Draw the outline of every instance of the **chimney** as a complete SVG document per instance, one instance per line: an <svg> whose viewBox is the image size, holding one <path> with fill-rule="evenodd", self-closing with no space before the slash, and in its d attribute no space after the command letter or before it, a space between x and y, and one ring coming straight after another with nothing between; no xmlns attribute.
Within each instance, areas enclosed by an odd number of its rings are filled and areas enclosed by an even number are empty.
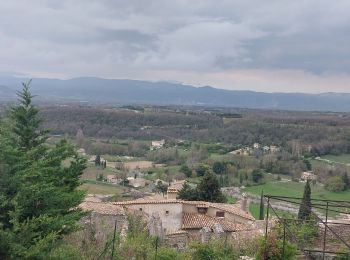
<svg viewBox="0 0 350 260"><path fill-rule="evenodd" d="M167 190L167 199L173 199L173 200L177 198L177 194L178 192L176 188L171 188L170 186Z"/></svg>
<svg viewBox="0 0 350 260"><path fill-rule="evenodd" d="M242 193L241 206L241 210L245 211L246 213L248 210L248 198L246 193Z"/></svg>

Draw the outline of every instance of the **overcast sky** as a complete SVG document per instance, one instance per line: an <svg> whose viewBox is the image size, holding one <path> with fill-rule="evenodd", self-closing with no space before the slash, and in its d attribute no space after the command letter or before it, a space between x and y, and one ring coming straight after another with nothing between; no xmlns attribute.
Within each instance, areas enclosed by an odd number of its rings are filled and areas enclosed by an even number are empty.
<svg viewBox="0 0 350 260"><path fill-rule="evenodd" d="M350 92L350 0L344 0L274 0L215 0L69 0L0 0L0 73L40 77L69 78L83 76L95 76L109 78L120 78L173 81L193 84L198 86L207 85L229 89L247 89L260 91L307 92Z"/></svg>

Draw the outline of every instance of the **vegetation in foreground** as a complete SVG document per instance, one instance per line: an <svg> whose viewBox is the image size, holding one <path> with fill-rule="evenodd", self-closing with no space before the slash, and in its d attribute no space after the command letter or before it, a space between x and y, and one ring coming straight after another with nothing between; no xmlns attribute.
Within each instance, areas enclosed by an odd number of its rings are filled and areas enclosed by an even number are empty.
<svg viewBox="0 0 350 260"><path fill-rule="evenodd" d="M84 192L76 189L80 184L80 178L85 167L85 160L77 155L72 145L63 140L53 146L49 146L45 143L47 139L47 131L40 130L41 121L38 116L38 110L32 103L32 96L29 91L29 83L23 85L23 91L19 93L19 104L13 107L8 116L1 121L0 136L0 252L0 259L45 259L64 236L73 232L77 229L77 221L84 215L77 207L84 198Z"/></svg>

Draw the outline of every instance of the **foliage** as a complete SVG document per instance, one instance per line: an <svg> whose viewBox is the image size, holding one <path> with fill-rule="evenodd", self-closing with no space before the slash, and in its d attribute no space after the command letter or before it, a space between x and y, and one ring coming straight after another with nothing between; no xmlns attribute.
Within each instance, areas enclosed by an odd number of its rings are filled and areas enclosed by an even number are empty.
<svg viewBox="0 0 350 260"><path fill-rule="evenodd" d="M209 172L204 175L204 176L200 183L199 183L197 187L198 199L200 200L212 202L225 202L225 198L221 191L219 183L216 177L213 173Z"/></svg>
<svg viewBox="0 0 350 260"><path fill-rule="evenodd" d="M180 169L180 172L184 173L187 178L192 177L192 170L186 165L182 165Z"/></svg>
<svg viewBox="0 0 350 260"><path fill-rule="evenodd" d="M29 84L23 84L23 91L19 93L19 104L11 109L9 117L3 120L0 135L0 195L0 235L1 241L0 258L5 259L45 259L56 243L66 234L73 232L77 227L76 223L84 214L77 208L84 196L84 192L75 190L80 184L79 179L85 167L85 160L76 153L72 145L63 140L52 146L46 145L47 131L40 130L41 120L38 116L38 110L32 103L33 96L29 92Z"/></svg>
<svg viewBox="0 0 350 260"><path fill-rule="evenodd" d="M305 185L303 197L301 202L298 214L298 219L302 219L306 220L310 219L311 213L311 206L312 208L311 201L311 190L310 183L308 180Z"/></svg>
<svg viewBox="0 0 350 260"><path fill-rule="evenodd" d="M261 237L260 244L258 248L257 256L256 259L261 260L292 260L296 259L297 253L298 252L296 246L286 241L284 253L283 255L283 240L279 238L275 234L271 233L273 234L269 234L266 241L264 237Z"/></svg>
<svg viewBox="0 0 350 260"><path fill-rule="evenodd" d="M297 240L299 245L303 247L311 246L313 244L319 233L319 227L317 221L311 218L311 220L303 221L297 220L290 222L286 222L286 224L291 233L294 235ZM282 234L283 224L280 224L277 228L279 231L280 236L282 236Z"/></svg>
<svg viewBox="0 0 350 260"><path fill-rule="evenodd" d="M185 183L183 187L178 193L178 197L179 199L188 200L200 201L217 202L224 202L226 201L226 197L222 194L219 183L217 178L213 173L209 172L205 174L205 175L197 186L196 188L191 188L191 186L187 183Z"/></svg>
<svg viewBox="0 0 350 260"><path fill-rule="evenodd" d="M223 174L225 172L226 168L226 164L223 162L218 161L214 162L214 163L212 167L213 172L217 174Z"/></svg>
<svg viewBox="0 0 350 260"><path fill-rule="evenodd" d="M101 165L101 159L100 155L96 155L95 160L94 159L95 166L97 166Z"/></svg>
<svg viewBox="0 0 350 260"><path fill-rule="evenodd" d="M344 184L344 189L350 189L350 179L347 172L343 172L342 176L342 180Z"/></svg>
<svg viewBox="0 0 350 260"><path fill-rule="evenodd" d="M158 182L155 187L155 189L156 191L161 193L164 194L166 193L168 186L161 181L158 181Z"/></svg>
<svg viewBox="0 0 350 260"><path fill-rule="evenodd" d="M210 167L208 165L204 164L199 164L195 170L198 177L202 177L203 176L207 173L210 172Z"/></svg>
<svg viewBox="0 0 350 260"><path fill-rule="evenodd" d="M264 197L263 192L262 190L260 200L259 215L259 220L264 220Z"/></svg>
<svg viewBox="0 0 350 260"><path fill-rule="evenodd" d="M261 170L257 169L256 169L252 171L252 179L254 183L260 183L261 179L263 178L263 174Z"/></svg>
<svg viewBox="0 0 350 260"><path fill-rule="evenodd" d="M178 193L178 199L188 200L193 201L199 200L198 197L197 191L196 189L191 187L187 182L185 182L182 188Z"/></svg>
<svg viewBox="0 0 350 260"><path fill-rule="evenodd" d="M337 176L333 176L333 177L328 178L325 184L325 188L330 191L334 192L338 192L342 191L346 189L346 185L341 177Z"/></svg>
<svg viewBox="0 0 350 260"><path fill-rule="evenodd" d="M213 240L215 241L211 241L207 244L201 243L194 243L190 246L190 250L192 250L192 259L195 260L231 260L238 259L238 255L232 245L228 244L221 240Z"/></svg>

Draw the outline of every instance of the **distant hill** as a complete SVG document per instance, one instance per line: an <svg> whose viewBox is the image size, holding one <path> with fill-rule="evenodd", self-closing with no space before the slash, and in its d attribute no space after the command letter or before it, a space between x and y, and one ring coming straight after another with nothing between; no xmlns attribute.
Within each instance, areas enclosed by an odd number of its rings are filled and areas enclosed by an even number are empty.
<svg viewBox="0 0 350 260"><path fill-rule="evenodd" d="M227 90L219 89L211 87L195 87L188 85L166 82L153 82L133 80L115 79L104 79L92 77L83 77L65 80L38 78L33 79L32 86L32 92L40 97L41 100L66 102L73 101L85 101L95 103L169 105L190 105L211 106L232 107L253 108L276 109L318 111L331 111L350 112L350 94L346 93L330 93L314 94L292 93L268 93L249 91ZM27 79L12 77L0 77L0 99L4 99L13 98L15 91L21 88L21 83Z"/></svg>

